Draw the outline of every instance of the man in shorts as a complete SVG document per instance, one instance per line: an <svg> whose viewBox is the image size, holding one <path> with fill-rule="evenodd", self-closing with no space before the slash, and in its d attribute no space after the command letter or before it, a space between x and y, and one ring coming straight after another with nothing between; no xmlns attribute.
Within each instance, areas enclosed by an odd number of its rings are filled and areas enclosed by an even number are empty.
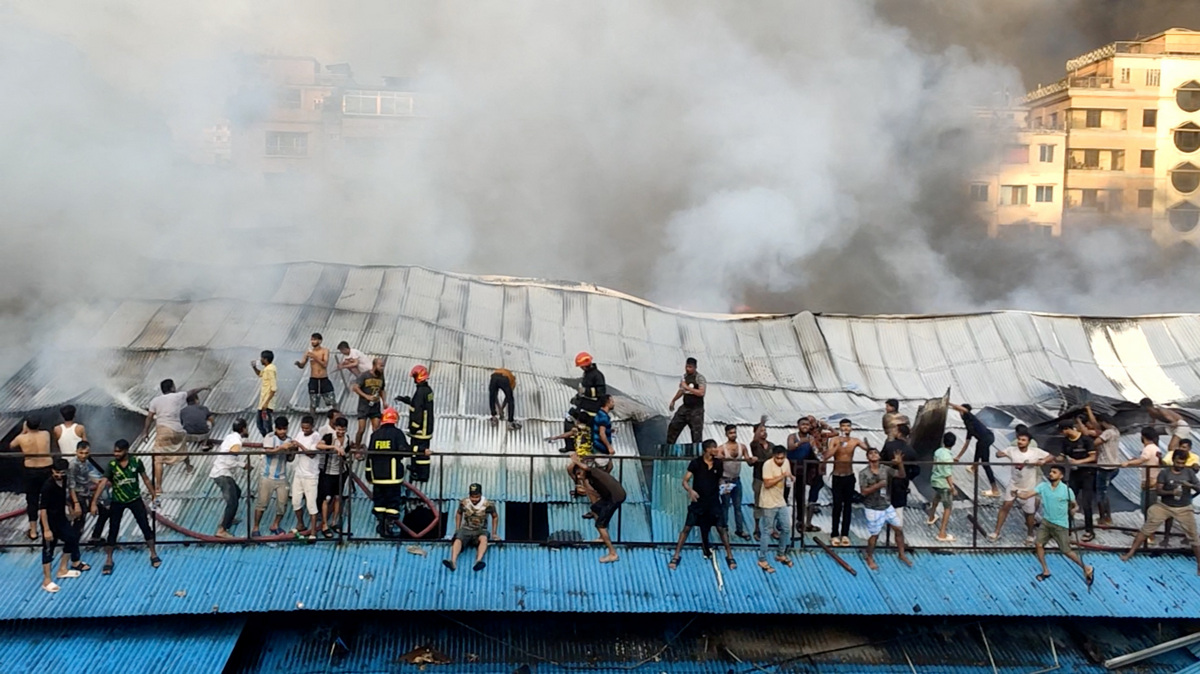
<svg viewBox="0 0 1200 674"><path fill-rule="evenodd" d="M356 377L350 391L358 398L357 413L358 421L354 446L362 448L363 438L368 424L373 431L379 428L382 415L382 407L381 402L385 395L384 359L380 358L374 358L370 369Z"/></svg>
<svg viewBox="0 0 1200 674"><path fill-rule="evenodd" d="M881 464L880 451L875 448L868 448L866 452L868 466L860 471L858 481L866 517L869 536L865 559L868 568L874 571L879 569L874 559L874 552L879 535L886 526L890 526L895 536L899 560L912 567L912 563L906 554L901 519L884 490L892 484L897 472L892 466Z"/></svg>
<svg viewBox="0 0 1200 674"><path fill-rule="evenodd" d="M1042 479L1041 467L1052 460L1052 456L1047 452L1031 445L1031 436L1028 430L1017 431L1016 445L997 452L996 457L1006 459L1011 463L1010 483L1005 491L1005 500L999 512L995 531L988 536L989 540L997 541L1009 513L1016 503L1024 514L1027 532L1026 544L1034 543L1034 533L1036 525L1036 501L1032 498L1020 498L1020 492L1033 493Z"/></svg>
<svg viewBox="0 0 1200 674"><path fill-rule="evenodd" d="M1169 519L1176 520L1192 548L1194 556L1197 561L1197 572L1200 576L1200 543L1198 543L1195 516L1192 509L1192 500L1196 494L1200 492L1200 479L1193 468L1187 467L1188 452L1178 448L1171 454L1171 468L1160 470L1157 476L1156 491L1161 499L1147 510L1145 523L1136 536L1130 549L1120 559L1127 562L1155 531L1161 525Z"/></svg>
<svg viewBox="0 0 1200 674"><path fill-rule="evenodd" d="M335 396L333 387L328 375L329 350L322 345L323 337L320 333L313 332L310 338L310 349L294 364L302 370L306 365L310 368L310 377L308 383L308 390L310 405L310 413L316 415L319 406L333 407L335 403Z"/></svg>
<svg viewBox="0 0 1200 674"><path fill-rule="evenodd" d="M318 497L322 519L321 534L326 538L332 538L335 532L340 534L342 496L344 492L348 470L348 419L339 415L332 419L332 427L323 426L320 432L321 438L318 448L321 452L319 460Z"/></svg>
<svg viewBox="0 0 1200 674"><path fill-rule="evenodd" d="M472 570L481 571L486 565L483 559L489 545L489 536L486 523L491 519L490 540L496 540L499 520L498 511L492 502L482 497L481 484L470 484L468 497L460 501L456 516L456 530L451 548L450 558L442 561L443 565L451 571L455 571L457 567L457 558L465 546L476 546L476 560Z"/></svg>
<svg viewBox="0 0 1200 674"><path fill-rule="evenodd" d="M956 435L950 431L943 435L942 446L935 451L933 458L935 463L931 473L930 484L933 491L933 498L927 510L928 518L925 524L930 525L936 524L938 519L937 510L939 504L943 507L940 529L936 539L940 542L953 542L956 538L947 532L948 525L953 507L955 488L952 474L953 468L953 454L952 450L957 441Z"/></svg>
<svg viewBox="0 0 1200 674"><path fill-rule="evenodd" d="M288 435L289 422L285 416L279 416L273 421L274 431L263 439L263 469L259 479L255 502L254 521L250 537L259 537L261 521L273 494L275 498L275 509L274 518L269 533L276 536L282 535L281 522L288 509L289 497L289 488L287 476L288 454L296 448L297 444Z"/></svg>
<svg viewBox="0 0 1200 674"><path fill-rule="evenodd" d="M294 436L297 451L294 455L293 477L291 484L292 507L295 513L296 525L290 532L298 539L307 539L310 543L315 541L320 509L318 498L319 469L318 458L320 437L314 428L316 422L312 416L304 415L300 423L300 432ZM309 518L308 527L304 525L305 509Z"/></svg>
<svg viewBox="0 0 1200 674"><path fill-rule="evenodd" d="M173 465L183 461L189 473L193 470L189 457L181 456L175 453L183 451L186 436L180 415L189 397L204 391L207 387L192 389L178 393L173 379L166 379L160 382L161 394L152 399L149 405L141 437L147 437L153 424L155 431L155 439L153 447L153 483L152 500L162 493L164 469L166 465Z"/></svg>
<svg viewBox="0 0 1200 674"><path fill-rule="evenodd" d="M1042 573L1037 576L1037 581L1044 581L1052 576L1045 560L1045 544L1053 539L1064 555L1083 570L1085 581L1089 588L1094 580L1094 569L1082 561L1081 557L1072 547L1070 536L1070 513L1076 507L1075 494L1063 481L1064 471L1061 466L1053 465L1049 470L1049 481L1039 483L1034 490L1018 492L1018 497L1024 499L1037 498L1043 508L1043 521L1035 540L1035 553L1042 568Z"/></svg>
<svg viewBox="0 0 1200 674"><path fill-rule="evenodd" d="M729 540L727 529L721 526L720 482L723 476L723 461L717 457L718 445L713 439L706 439L702 444L703 454L689 463L682 479L682 485L689 498L686 521L680 533L674 553L668 565L668 569L675 570L680 562L682 548L693 527L699 527L703 554L705 558L711 558L712 554L709 538L711 529L716 526L725 549L727 564L731 570L736 568Z"/></svg>
<svg viewBox="0 0 1200 674"><path fill-rule="evenodd" d="M610 563L618 561L619 557L613 545L608 530L611 519L626 499L626 492L620 483L605 470L598 470L582 461L578 456L572 456L572 462L598 498L591 506L589 511L593 516L594 523L602 543L607 547L607 554L598 559L600 563Z"/></svg>
<svg viewBox="0 0 1200 674"><path fill-rule="evenodd" d="M1150 398L1143 398L1139 403L1140 407L1155 421L1167 424L1170 438L1167 449L1168 456L1178 447L1181 440L1190 439L1190 425L1179 413L1173 410L1155 405Z"/></svg>

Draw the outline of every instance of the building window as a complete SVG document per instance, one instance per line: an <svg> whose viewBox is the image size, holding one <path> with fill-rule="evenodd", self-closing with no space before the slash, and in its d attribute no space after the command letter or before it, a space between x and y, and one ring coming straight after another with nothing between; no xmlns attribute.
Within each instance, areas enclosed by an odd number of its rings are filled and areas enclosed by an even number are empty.
<svg viewBox="0 0 1200 674"><path fill-rule="evenodd" d="M1140 168L1153 168L1154 166L1155 150L1140 150Z"/></svg>
<svg viewBox="0 0 1200 674"><path fill-rule="evenodd" d="M1054 129L1058 129L1058 113L1054 112L1049 115L1049 128Z"/></svg>
<svg viewBox="0 0 1200 674"><path fill-rule="evenodd" d="M1130 82L1130 74L1131 72L1129 68L1120 68L1120 83L1126 84Z"/></svg>
<svg viewBox="0 0 1200 674"><path fill-rule="evenodd" d="M307 133L283 132L266 132L266 146L265 151L267 156L307 157Z"/></svg>
<svg viewBox="0 0 1200 674"><path fill-rule="evenodd" d="M1055 146L1051 144L1041 144L1039 147L1039 161L1045 163L1049 163L1054 161L1054 150Z"/></svg>
<svg viewBox="0 0 1200 674"><path fill-rule="evenodd" d="M1111 153L1109 169L1113 171L1123 171L1125 167L1124 160L1125 154L1125 150L1112 150Z"/></svg>
<svg viewBox="0 0 1200 674"><path fill-rule="evenodd" d="M1143 119L1142 126L1150 128L1156 127L1157 113L1157 109L1145 109L1143 112Z"/></svg>
<svg viewBox="0 0 1200 674"><path fill-rule="evenodd" d="M408 94L386 91L347 91L343 97L343 113L349 115L398 116L411 116L413 112L413 97Z"/></svg>
<svg viewBox="0 0 1200 674"><path fill-rule="evenodd" d="M1084 207L1091 208L1097 207L1099 202L1098 195L1099 190L1095 189L1082 189L1081 194L1080 205Z"/></svg>
<svg viewBox="0 0 1200 674"><path fill-rule="evenodd" d="M1167 209L1168 218L1169 222L1174 229L1182 233L1186 233L1195 229L1200 222L1200 208L1190 202L1185 201L1172 206Z"/></svg>
<svg viewBox="0 0 1200 674"><path fill-rule="evenodd" d="M1176 102L1181 109L1187 112L1195 112L1200 109L1200 82L1193 80L1186 83L1179 88L1176 93Z"/></svg>
<svg viewBox="0 0 1200 674"><path fill-rule="evenodd" d="M1154 189L1140 189L1138 192L1138 208L1152 208L1154 199Z"/></svg>
<svg viewBox="0 0 1200 674"><path fill-rule="evenodd" d="M1170 172L1171 183L1174 188L1181 193L1188 194L1193 192L1200 188L1200 168L1189 162L1174 167Z"/></svg>
<svg viewBox="0 0 1200 674"><path fill-rule="evenodd" d="M1005 148L1003 163L1014 164L1024 164L1029 162L1029 145L1010 145Z"/></svg>
<svg viewBox="0 0 1200 674"><path fill-rule="evenodd" d="M1054 186L1046 186L1041 185L1036 186L1035 199L1037 203L1050 203L1054 201Z"/></svg>
<svg viewBox="0 0 1200 674"><path fill-rule="evenodd" d="M278 103L281 108L294 109L300 109L302 106L302 98L303 90L299 88L287 88L280 91L278 98Z"/></svg>
<svg viewBox="0 0 1200 674"><path fill-rule="evenodd" d="M1119 189L1106 190L1106 203L1101 205L1101 210L1106 210L1110 212L1120 212L1123 208L1123 191Z"/></svg>
<svg viewBox="0 0 1200 674"><path fill-rule="evenodd" d="M1188 153L1193 152L1200 148L1200 127L1191 122L1187 122L1176 129L1174 133L1174 142L1176 146L1181 152Z"/></svg>
<svg viewBox="0 0 1200 674"><path fill-rule="evenodd" d="M1160 69L1147 69L1145 77L1145 84L1148 86L1159 86L1160 82Z"/></svg>
<svg viewBox="0 0 1200 674"><path fill-rule="evenodd" d="M1085 128L1100 128L1102 123L1102 110L1094 109L1086 110L1085 121Z"/></svg>
<svg viewBox="0 0 1200 674"><path fill-rule="evenodd" d="M987 202L989 187L987 184L972 184L970 187L970 200L976 202Z"/></svg>
<svg viewBox="0 0 1200 674"><path fill-rule="evenodd" d="M1001 205L1025 205L1028 203L1027 198L1027 186L1023 185L1001 185L1000 192Z"/></svg>

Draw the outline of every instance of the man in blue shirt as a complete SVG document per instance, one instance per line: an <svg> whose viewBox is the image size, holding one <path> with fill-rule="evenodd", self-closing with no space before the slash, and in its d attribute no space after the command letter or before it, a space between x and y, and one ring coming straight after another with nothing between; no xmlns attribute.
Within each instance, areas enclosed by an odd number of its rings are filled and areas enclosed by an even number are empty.
<svg viewBox="0 0 1200 674"><path fill-rule="evenodd" d="M1021 492L1018 496L1022 498L1031 498L1036 496L1042 507L1043 513L1043 522L1035 540L1035 549L1037 558L1042 567L1042 573L1036 577L1041 582L1052 576L1045 560L1045 544L1051 540L1055 541L1063 554L1083 570L1085 581L1090 589L1094 579L1094 567L1085 564L1078 553L1072 549L1069 532L1071 511L1076 507L1074 492L1063 482L1064 470L1056 465L1049 469L1049 481L1039 483L1034 490Z"/></svg>
<svg viewBox="0 0 1200 674"><path fill-rule="evenodd" d="M601 406L594 416L592 424L592 440L593 450L597 457L595 462L598 467L611 472L611 462L606 458L601 458L600 455L614 455L615 451L612 445L613 431L611 413L614 407L613 398L608 394L601 396L600 401Z"/></svg>

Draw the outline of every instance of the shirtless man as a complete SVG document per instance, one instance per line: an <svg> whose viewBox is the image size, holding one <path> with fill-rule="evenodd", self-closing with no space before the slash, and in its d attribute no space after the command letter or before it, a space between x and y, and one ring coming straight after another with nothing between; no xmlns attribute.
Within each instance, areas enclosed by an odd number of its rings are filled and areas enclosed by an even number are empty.
<svg viewBox="0 0 1200 674"><path fill-rule="evenodd" d="M49 432L41 430L38 420L33 418L25 418L21 432L10 443L10 449L18 449L23 453L24 483L28 524L28 539L38 540L37 527L39 516L39 504L42 487L51 474L53 459L50 452L51 436Z"/></svg>
<svg viewBox="0 0 1200 674"><path fill-rule="evenodd" d="M86 431L84 425L75 422L76 408L72 405L65 405L59 410L64 422L55 426L52 431L52 435L61 455L65 457L74 455L77 446L80 441L87 441Z"/></svg>
<svg viewBox="0 0 1200 674"><path fill-rule="evenodd" d="M794 490L797 512L801 513L797 526L797 534L819 532L820 528L812 525L812 518L818 509L817 505L821 491L824 487L824 464L820 462L822 455L821 448L827 446L828 439L836 434L827 424L810 415L797 420L797 432L789 435L787 440L788 458L798 487ZM805 498L805 486L809 489Z"/></svg>
<svg viewBox="0 0 1200 674"><path fill-rule="evenodd" d="M910 423L909 418L905 415L899 413L899 401L893 398L885 401L885 412L882 417L882 428L886 435L888 440L892 440L896 438L896 428L901 424L906 424Z"/></svg>
<svg viewBox="0 0 1200 674"><path fill-rule="evenodd" d="M828 446L822 457L822 463L833 460L832 484L833 500L832 507L833 511L831 529L831 545L843 547L852 545L849 536L852 500L855 489L855 476L853 470L853 462L855 450L860 448L867 449L867 445L861 440L851 436L852 424L851 419L843 418L838 425L839 435L830 439Z"/></svg>
<svg viewBox="0 0 1200 674"><path fill-rule="evenodd" d="M310 412L315 415L320 402L326 407L331 408L335 406L335 399L333 387L328 375L329 350L322 345L323 337L320 333L314 333L310 337L310 349L304 353L301 359L295 362L296 367L303 369L307 364L310 368L310 376L308 384L308 391L310 403Z"/></svg>
<svg viewBox="0 0 1200 674"><path fill-rule="evenodd" d="M727 441L718 448L717 456L722 459L723 471L720 487L721 507L720 527L728 528L729 508L733 509L736 536L743 540L751 540L745 529L744 513L742 511L742 485L740 477L743 462L749 462L752 456L748 447L737 440L737 427L733 425L726 425L725 430Z"/></svg>
<svg viewBox="0 0 1200 674"><path fill-rule="evenodd" d="M1168 425L1168 430L1171 435L1165 455L1168 456L1179 447L1179 442L1184 439L1190 439L1190 425L1181 415L1173 410L1157 406L1150 398L1143 398L1138 405L1154 420Z"/></svg>

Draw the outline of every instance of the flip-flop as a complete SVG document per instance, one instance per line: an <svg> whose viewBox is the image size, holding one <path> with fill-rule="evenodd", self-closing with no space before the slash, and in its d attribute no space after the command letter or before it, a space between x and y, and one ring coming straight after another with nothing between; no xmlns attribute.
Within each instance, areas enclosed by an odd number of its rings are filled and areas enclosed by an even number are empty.
<svg viewBox="0 0 1200 674"><path fill-rule="evenodd" d="M1088 572L1085 572L1085 582L1088 588L1089 594L1090 592L1095 579L1095 570L1093 566Z"/></svg>
<svg viewBox="0 0 1200 674"><path fill-rule="evenodd" d="M478 561L473 565L472 569L477 572L482 570L486 567L486 563L482 561Z"/></svg>
<svg viewBox="0 0 1200 674"><path fill-rule="evenodd" d="M1044 581L1050 578L1052 574L1046 573L1044 574L1039 574L1035 577L1039 582Z"/></svg>
<svg viewBox="0 0 1200 674"><path fill-rule="evenodd" d="M257 538L261 537L261 534L259 530L252 530L250 534L251 539L252 538Z"/></svg>
<svg viewBox="0 0 1200 674"><path fill-rule="evenodd" d="M150 559L151 566L156 569L160 567L162 560L157 556L152 556Z"/></svg>
<svg viewBox="0 0 1200 674"><path fill-rule="evenodd" d="M271 529L270 532L271 535L276 536L283 535L284 531L281 529Z"/></svg>
<svg viewBox="0 0 1200 674"><path fill-rule="evenodd" d="M761 570L765 573L769 574L773 574L777 571L769 564L765 562L760 562L758 565Z"/></svg>
<svg viewBox="0 0 1200 674"><path fill-rule="evenodd" d="M734 570L737 568L737 564L734 558L731 556L726 558L727 563L729 570Z"/></svg>
<svg viewBox="0 0 1200 674"><path fill-rule="evenodd" d="M82 575L80 571L75 569L70 569L62 574L57 574L57 578L63 579L72 578L77 578Z"/></svg>
<svg viewBox="0 0 1200 674"><path fill-rule="evenodd" d="M102 568L102 575L108 576L112 574L114 566L113 564L104 564Z"/></svg>
<svg viewBox="0 0 1200 674"><path fill-rule="evenodd" d="M80 562L72 566L73 569L82 572L88 571L92 568L88 564L83 562Z"/></svg>
<svg viewBox="0 0 1200 674"><path fill-rule="evenodd" d="M794 563L787 557L776 557L776 561L781 564L787 567L792 568Z"/></svg>
<svg viewBox="0 0 1200 674"><path fill-rule="evenodd" d="M1095 540L1095 534L1089 532L1084 534L1079 538L1083 542L1090 542Z"/></svg>
<svg viewBox="0 0 1200 674"><path fill-rule="evenodd" d="M442 563L448 570L452 571L456 571L456 566L449 560L443 559Z"/></svg>
<svg viewBox="0 0 1200 674"><path fill-rule="evenodd" d="M43 585L42 588L45 591L51 593L56 593L61 589L56 583L52 582L47 585Z"/></svg>
<svg viewBox="0 0 1200 674"><path fill-rule="evenodd" d="M670 570L676 570L681 560L680 556L674 556L667 565Z"/></svg>
<svg viewBox="0 0 1200 674"><path fill-rule="evenodd" d="M595 519L596 516L595 513L589 511L583 515L582 516L583 519Z"/></svg>
<svg viewBox="0 0 1200 674"><path fill-rule="evenodd" d="M330 539L334 537L334 533L329 529L327 528L322 530L322 536L327 539Z"/></svg>

